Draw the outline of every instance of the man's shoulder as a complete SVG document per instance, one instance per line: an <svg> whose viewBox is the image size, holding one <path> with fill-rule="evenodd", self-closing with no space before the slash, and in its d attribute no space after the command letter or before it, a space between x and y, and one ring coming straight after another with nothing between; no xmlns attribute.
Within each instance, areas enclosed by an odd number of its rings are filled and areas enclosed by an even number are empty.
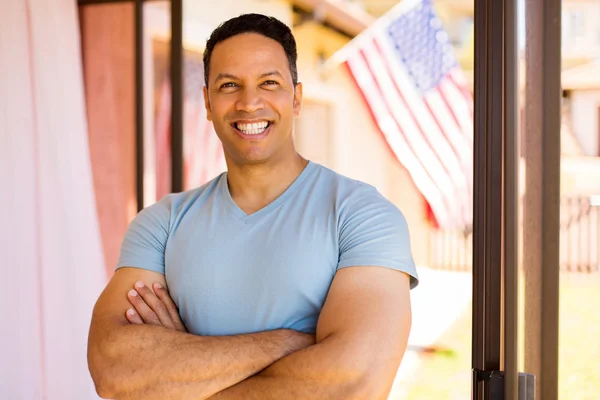
<svg viewBox="0 0 600 400"><path fill-rule="evenodd" d="M320 164L315 164L318 171L317 178L321 185L330 187L340 194L347 196L366 191L377 191L377 189L372 185L366 182L349 176L333 170Z"/></svg>
<svg viewBox="0 0 600 400"><path fill-rule="evenodd" d="M172 224L186 215L190 209L198 211L203 209L203 207L191 207L200 202L204 202L213 195L214 195L218 187L219 182L223 175L221 174L202 185L188 190L176 193L168 193L152 204L146 207L138 213L135 220L142 221L150 220L158 222L164 226L169 226L169 231L172 227Z"/></svg>
<svg viewBox="0 0 600 400"><path fill-rule="evenodd" d="M324 188L328 188L329 192L334 196L337 202L345 204L364 201L371 202L380 202L392 204L385 198L375 186L362 180L340 173L319 164L317 164L319 185Z"/></svg>
<svg viewBox="0 0 600 400"><path fill-rule="evenodd" d="M167 194L154 204L156 206L163 207L175 212L179 211L183 208L203 197L214 193L218 186L219 182L225 173L221 173L209 181L197 187L180 192Z"/></svg>

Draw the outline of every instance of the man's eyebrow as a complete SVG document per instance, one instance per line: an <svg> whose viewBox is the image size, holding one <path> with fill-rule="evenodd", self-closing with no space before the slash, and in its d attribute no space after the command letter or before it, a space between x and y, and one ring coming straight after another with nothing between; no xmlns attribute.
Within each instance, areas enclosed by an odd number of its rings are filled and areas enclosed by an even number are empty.
<svg viewBox="0 0 600 400"><path fill-rule="evenodd" d="M222 73L218 74L214 81L214 82L218 82L220 80L224 79L228 79L239 80L240 78L232 74L226 73ZM260 75L259 78L260 79L270 76L278 76L282 78L283 78L283 76L279 71L275 70L267 72L266 72Z"/></svg>
<svg viewBox="0 0 600 400"><path fill-rule="evenodd" d="M273 71L267 72L260 75L259 79L262 78L270 76L278 76L283 78L282 74L279 71L275 70Z"/></svg>
<svg viewBox="0 0 600 400"><path fill-rule="evenodd" d="M236 76L232 74L225 73L222 73L218 74L214 81L215 82L216 82L223 79L232 79L236 80L240 79Z"/></svg>

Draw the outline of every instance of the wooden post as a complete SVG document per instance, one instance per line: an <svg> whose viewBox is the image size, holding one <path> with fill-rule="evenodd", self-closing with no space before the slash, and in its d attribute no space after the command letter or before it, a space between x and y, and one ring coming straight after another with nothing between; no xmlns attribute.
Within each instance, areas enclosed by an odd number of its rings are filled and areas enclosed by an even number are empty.
<svg viewBox="0 0 600 400"><path fill-rule="evenodd" d="M523 151L525 163L525 195L523 205L523 261L525 330L524 353L524 365L527 372L536 375L536 397L545 400L556 400L558 396L559 248L560 179L561 51L561 0L526 0L526 90L524 146Z"/></svg>

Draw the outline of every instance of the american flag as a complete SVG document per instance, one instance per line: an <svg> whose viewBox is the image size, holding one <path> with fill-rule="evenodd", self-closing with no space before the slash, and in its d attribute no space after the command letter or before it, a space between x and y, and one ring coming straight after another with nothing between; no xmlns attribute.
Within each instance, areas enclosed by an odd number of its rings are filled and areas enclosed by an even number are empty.
<svg viewBox="0 0 600 400"><path fill-rule="evenodd" d="M184 64L184 133L183 151L184 165L184 191L202 185L226 169L225 159L221 143L216 134L212 123L206 119L206 113L203 93L204 79L204 73L202 61L186 57ZM171 93L168 73L164 78L161 86L159 104L156 120L157 134L157 199L170 192L170 179Z"/></svg>
<svg viewBox="0 0 600 400"><path fill-rule="evenodd" d="M404 0L357 37L340 53L365 100L377 125L395 156L406 168L430 207L439 228L470 230L472 223L473 167L473 101L448 36L445 32L430 0Z"/></svg>

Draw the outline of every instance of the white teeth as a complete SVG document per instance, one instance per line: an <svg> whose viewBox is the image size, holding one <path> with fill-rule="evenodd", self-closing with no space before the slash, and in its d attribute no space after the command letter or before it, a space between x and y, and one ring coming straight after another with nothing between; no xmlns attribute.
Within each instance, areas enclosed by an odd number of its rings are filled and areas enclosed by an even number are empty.
<svg viewBox="0 0 600 400"><path fill-rule="evenodd" d="M256 135L264 132L267 127L270 124L266 121L262 121L262 122L253 123L249 124L242 124L240 123L236 124L237 128L241 131L246 134L252 135Z"/></svg>

